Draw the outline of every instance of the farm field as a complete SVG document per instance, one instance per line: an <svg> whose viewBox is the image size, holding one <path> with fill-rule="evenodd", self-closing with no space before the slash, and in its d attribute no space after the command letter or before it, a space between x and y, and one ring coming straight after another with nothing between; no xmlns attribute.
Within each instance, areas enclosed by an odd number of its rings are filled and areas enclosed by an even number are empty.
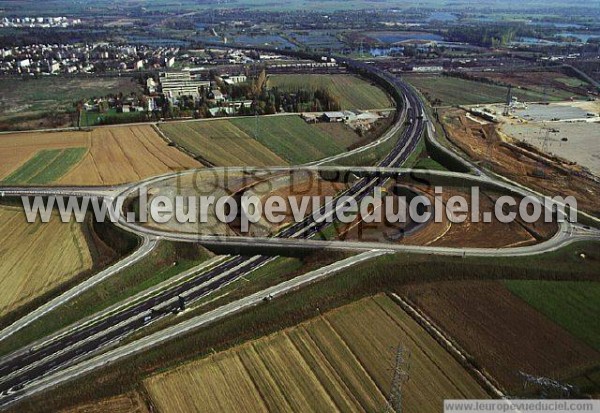
<svg viewBox="0 0 600 413"><path fill-rule="evenodd" d="M230 120L210 120L212 121L188 122L177 122L161 124L159 126L163 133L182 147L211 163L220 166L261 166L286 165L285 160L237 127Z"/></svg>
<svg viewBox="0 0 600 413"><path fill-rule="evenodd" d="M11 184L36 184L45 183L72 185L108 185L121 184L172 171L201 167L200 163L167 144L149 124L140 126L106 127L97 128L90 131L39 133L22 133L8 134L0 136L0 156L4 161L0 167L0 180L4 180Z"/></svg>
<svg viewBox="0 0 600 413"><path fill-rule="evenodd" d="M442 282L414 285L402 287L402 292L475 359L478 364L487 371L509 391L520 391L522 387L519 371L531 374L561 379L572 376L576 373L600 364L600 353L539 312L508 290L500 281L463 281L455 280L451 282Z"/></svg>
<svg viewBox="0 0 600 413"><path fill-rule="evenodd" d="M386 296L374 296L337 309L294 327L148 378L144 384L155 406L162 412L203 411L207 412L238 411L379 411L384 409L391 384L393 363L397 346L402 343L410 352L410 379L403 387L404 412L439 412L444 398L486 398L486 394L468 373L414 321Z"/></svg>
<svg viewBox="0 0 600 413"><path fill-rule="evenodd" d="M585 96L590 86L589 84L575 77L571 77L561 72L545 71L541 71L521 72L517 71L512 73L492 72L486 72L472 73L471 75L476 78L486 79L505 84L510 84L518 88L526 88L543 96L546 94L547 98L551 100L566 100L573 96Z"/></svg>
<svg viewBox="0 0 600 413"><path fill-rule="evenodd" d="M34 128L65 126L64 122L72 120L68 117L63 117L59 114L73 110L76 101L122 92L125 96L134 91L141 91L140 87L132 78L68 77L51 76L35 79L22 80L8 79L0 80L0 129L11 129L15 127Z"/></svg>
<svg viewBox="0 0 600 413"><path fill-rule="evenodd" d="M308 124L298 116L261 117L258 128L258 141L271 150L292 164L309 162L340 153L345 151L345 147L331 136L312 125ZM255 129L255 120L251 118L237 118L232 120L233 124L251 136Z"/></svg>
<svg viewBox="0 0 600 413"><path fill-rule="evenodd" d="M46 150L59 150L71 148L76 148L87 147L87 133L83 132L64 132L50 133L34 132L32 133L20 133L0 135L0 157L2 161L0 164L0 180L4 180L20 168L29 161L33 159L39 151ZM10 179L15 183L15 179Z"/></svg>
<svg viewBox="0 0 600 413"><path fill-rule="evenodd" d="M99 400L92 403L78 405L71 408L60 410L60 413L103 413L107 412L116 413L146 413L150 411L148 409L139 393L134 392L124 394Z"/></svg>
<svg viewBox="0 0 600 413"><path fill-rule="evenodd" d="M345 151L344 138L333 137L315 126L308 124L297 115L288 116L269 116L258 118L258 139L254 139L256 131L256 119L252 117L245 118L223 119L193 122L182 122L161 124L160 128L168 137L193 153L213 164L220 166L274 166L309 162Z"/></svg>
<svg viewBox="0 0 600 413"><path fill-rule="evenodd" d="M2 182L6 184L46 184L57 180L70 170L75 164L79 162L83 155L87 152L87 148L67 148L63 149L43 149L38 152L23 165L9 176L5 178Z"/></svg>
<svg viewBox="0 0 600 413"><path fill-rule="evenodd" d="M27 223L20 208L0 206L0 254L3 258L0 262L0 316L8 312L56 287L81 272L91 268L92 259L80 225L74 222L66 224L62 223L57 215L53 216L49 223Z"/></svg>
<svg viewBox="0 0 600 413"><path fill-rule="evenodd" d="M169 172L200 167L200 163L181 152L177 148L169 147L150 125L142 125L138 126L110 127L95 128L89 136L88 152L82 161L68 174L59 181L63 184L97 184L110 185L136 181L149 177Z"/></svg>
<svg viewBox="0 0 600 413"><path fill-rule="evenodd" d="M318 129L333 137L334 141L343 145L348 148L351 148L360 143L364 139L360 136L351 128L347 125L343 123L336 122L332 123L325 122L321 122L314 125Z"/></svg>
<svg viewBox="0 0 600 413"><path fill-rule="evenodd" d="M431 103L435 106L468 105L491 103L500 103L505 102L508 89L507 87L470 80L453 77L437 75L419 75L409 74L402 77L419 90L427 99ZM540 101L544 100L544 94L541 92L517 89L513 89L512 95L522 101ZM562 100L566 99L571 95L561 90L555 94L550 93L546 96L546 100Z"/></svg>
<svg viewBox="0 0 600 413"><path fill-rule="evenodd" d="M362 109L378 109L392 107L393 105L390 99L383 90L357 77L351 75L337 74L332 75L320 74L309 75L301 74L291 74L287 75L271 75L269 78L269 87L277 87L283 90L287 90L291 92L302 89L326 89L337 98L343 110Z"/></svg>
<svg viewBox="0 0 600 413"><path fill-rule="evenodd" d="M551 319L571 333L596 349L600 351L600 332L597 327L597 318L600 313L600 282L572 282L511 280L505 282L506 287L514 294Z"/></svg>

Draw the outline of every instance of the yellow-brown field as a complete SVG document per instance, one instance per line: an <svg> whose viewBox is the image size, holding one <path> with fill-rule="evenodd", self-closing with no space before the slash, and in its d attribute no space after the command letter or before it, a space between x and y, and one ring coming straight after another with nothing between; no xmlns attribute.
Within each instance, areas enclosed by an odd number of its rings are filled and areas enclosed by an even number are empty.
<svg viewBox="0 0 600 413"><path fill-rule="evenodd" d="M65 224L60 221L58 215L53 216L49 223L27 223L20 208L1 206L0 211L0 278L0 316L39 296L69 279L80 272L92 268L92 259L80 225L74 222Z"/></svg>
<svg viewBox="0 0 600 413"><path fill-rule="evenodd" d="M139 394L135 392L132 392L96 401L92 403L79 405L65 410L61 410L61 413L103 413L107 412L116 413L147 413L148 410L144 402Z"/></svg>
<svg viewBox="0 0 600 413"><path fill-rule="evenodd" d="M0 180L6 177L25 163L29 159L35 155L37 151L44 149L55 149L79 147L83 147L87 146L89 132L71 132L39 133L35 132L33 133L20 133L0 135L0 158L2 161L0 164Z"/></svg>
<svg viewBox="0 0 600 413"><path fill-rule="evenodd" d="M150 377L144 382L153 402L161 412L178 412L195 411L212 412L235 411L255 412L276 411L314 412L335 411L384 411L391 386L396 347L402 343L410 352L409 372L410 378L403 388L403 409L408 412L441 412L443 400L449 398L487 398L486 393L464 369L431 337L411 318L386 296L376 296L343 307L292 328L185 365L173 370Z"/></svg>
<svg viewBox="0 0 600 413"><path fill-rule="evenodd" d="M176 149L167 145L150 125L100 127L90 131L39 133L22 133L8 134L0 136L0 157L3 161L0 167L0 180L5 178L34 156L39 150L78 147L84 147L88 149L82 160L56 182L56 184L77 185L110 185L136 181L152 176L180 170L202 167L200 163Z"/></svg>
<svg viewBox="0 0 600 413"><path fill-rule="evenodd" d="M173 147L169 147L159 136L150 125L101 128L94 129L88 139L89 152L77 166L59 181L63 184L96 184L109 185L135 181L168 172L201 167L201 164Z"/></svg>

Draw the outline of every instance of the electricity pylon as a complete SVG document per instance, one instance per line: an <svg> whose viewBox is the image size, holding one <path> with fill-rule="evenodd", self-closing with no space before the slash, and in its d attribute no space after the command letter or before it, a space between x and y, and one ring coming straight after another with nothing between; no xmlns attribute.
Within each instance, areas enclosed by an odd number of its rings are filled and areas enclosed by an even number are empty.
<svg viewBox="0 0 600 413"><path fill-rule="evenodd" d="M398 413L402 412L402 390L403 384L409 380L409 365L410 353L401 343L397 348L394 369L394 373L391 386L387 409L387 412L391 412Z"/></svg>

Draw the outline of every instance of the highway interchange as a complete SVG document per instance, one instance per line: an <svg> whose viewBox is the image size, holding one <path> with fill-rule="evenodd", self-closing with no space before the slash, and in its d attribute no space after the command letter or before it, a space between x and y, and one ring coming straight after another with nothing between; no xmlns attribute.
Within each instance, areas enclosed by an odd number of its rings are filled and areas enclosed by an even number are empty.
<svg viewBox="0 0 600 413"><path fill-rule="evenodd" d="M132 343L123 350L115 349L105 354L117 352L118 358L92 357L132 333L169 314L179 312L187 303L197 300L246 275L274 259L269 256L236 256L225 257L208 269L201 268L181 282L167 286L108 313L103 313L75 325L70 328L0 359L0 408L9 406L59 382L58 376L65 380L76 376L72 373L90 371L94 359L102 365L142 349L144 345ZM333 212L339 207L339 199L343 196L352 197L358 202L373 191L387 177L408 171L399 169L414 150L425 131L432 138L432 127L427 121L422 103L414 90L398 79L362 63L347 61L354 70L368 71L394 86L398 95L395 122L377 144L399 136L393 148L379 164L379 169L362 168L371 174L361 178L335 198ZM153 231L130 224L121 215L119 225L140 235L144 241L139 250L121 262L53 300L0 332L0 340L7 337L81 292L145 256L154 246L158 238L182 241L223 242L232 245L250 243L256 246L278 246L323 248L323 241L311 239L328 225L327 221L316 222L311 215L301 222L288 226L272 238L248 239L241 237L211 239ZM327 248L367 250L340 267L392 250L455 255L530 255L556 249L576 240L600 239L599 231L564 221L553 238L544 243L526 247L506 249L448 248L419 247L327 241ZM142 186L170 176L151 179L130 187L99 188L5 188L0 190L4 196L36 195L121 196L135 193ZM475 175L449 173L479 182L494 183L512 192L527 194L531 192L476 171ZM170 328L153 342L147 342L154 345L185 331L178 325ZM261 292L251 297L246 305L255 305L268 292ZM318 170L328 170L317 163L309 167ZM267 294L279 294L287 288L275 289ZM337 168L343 172L351 169ZM331 271L317 274L323 276ZM221 316L230 312L222 311Z"/></svg>

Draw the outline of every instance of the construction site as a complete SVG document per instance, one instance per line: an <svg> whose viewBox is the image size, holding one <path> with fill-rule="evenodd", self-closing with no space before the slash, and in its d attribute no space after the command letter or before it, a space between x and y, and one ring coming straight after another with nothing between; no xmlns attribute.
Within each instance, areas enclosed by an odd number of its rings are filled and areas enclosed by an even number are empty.
<svg viewBox="0 0 600 413"><path fill-rule="evenodd" d="M505 104L465 106L440 110L438 114L449 140L480 165L517 182L553 196L575 196L579 209L598 215L597 197L600 192L598 161L600 157L600 103L596 101L584 101L553 103L523 103L512 97L510 88Z"/></svg>

